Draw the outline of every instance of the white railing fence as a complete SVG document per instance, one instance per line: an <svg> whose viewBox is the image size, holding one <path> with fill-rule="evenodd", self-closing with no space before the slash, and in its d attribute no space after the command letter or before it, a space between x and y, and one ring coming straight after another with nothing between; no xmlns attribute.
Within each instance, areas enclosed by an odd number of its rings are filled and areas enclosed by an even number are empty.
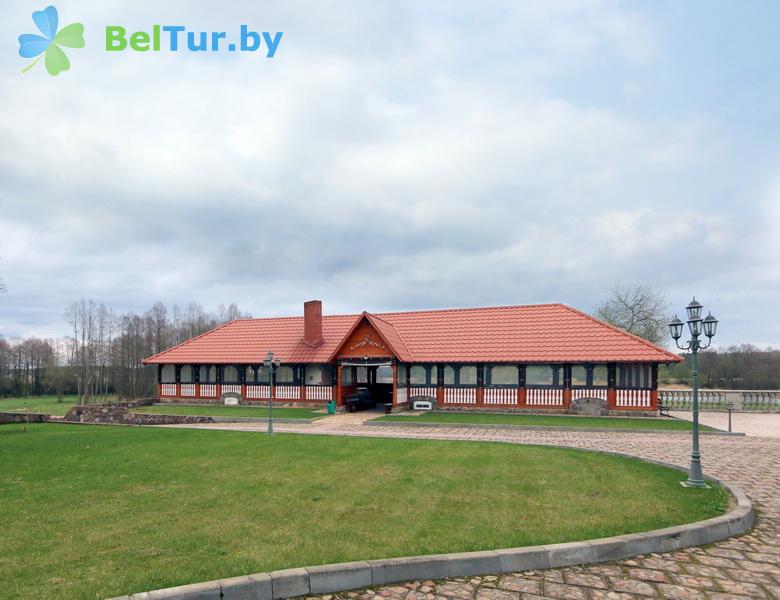
<svg viewBox="0 0 780 600"><path fill-rule="evenodd" d="M733 410L764 412L780 412L780 391L776 390L714 390L699 390L699 406L701 410L726 410L731 402ZM669 390L659 389L659 400L662 405L671 409L688 410L692 408L693 395L692 390Z"/></svg>
<svg viewBox="0 0 780 600"><path fill-rule="evenodd" d="M515 405L518 403L518 388L485 388L484 393L484 404Z"/></svg>
<svg viewBox="0 0 780 600"><path fill-rule="evenodd" d="M551 406L563 406L564 402L562 389L541 388L528 388L526 392L526 405Z"/></svg>

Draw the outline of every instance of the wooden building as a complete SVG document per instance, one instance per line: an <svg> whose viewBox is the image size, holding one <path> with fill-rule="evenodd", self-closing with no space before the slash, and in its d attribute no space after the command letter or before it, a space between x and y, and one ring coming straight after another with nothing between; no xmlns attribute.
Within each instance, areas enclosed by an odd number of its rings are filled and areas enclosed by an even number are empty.
<svg viewBox="0 0 780 600"><path fill-rule="evenodd" d="M269 377L262 361L269 350L280 360L275 379L274 401L299 405L324 404L331 400L343 407L345 398L363 386L398 410L409 407L415 399L432 399L438 409L567 410L573 401L591 398L603 401L611 411L655 411L658 403L657 382L658 364L681 361L677 355L565 305L557 304L323 316L321 301L305 302L303 317L243 319L232 321L147 359L144 363L158 365L160 401L222 403L231 398L244 404L267 403L270 393Z"/></svg>

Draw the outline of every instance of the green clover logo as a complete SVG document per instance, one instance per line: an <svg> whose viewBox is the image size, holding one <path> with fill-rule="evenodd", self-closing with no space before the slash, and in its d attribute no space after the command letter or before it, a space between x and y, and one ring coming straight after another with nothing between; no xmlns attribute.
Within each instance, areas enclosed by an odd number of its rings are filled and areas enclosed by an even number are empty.
<svg viewBox="0 0 780 600"><path fill-rule="evenodd" d="M19 36L19 54L24 58L32 58L37 57L32 63L23 69L21 73L26 73L39 62L43 53L45 66L50 75L55 76L62 72L70 69L70 61L60 46L72 48L82 48L86 45L83 37L84 27L82 23L74 23L66 26L58 31L58 12L54 6L49 6L41 11L32 12L32 19L43 36L35 34L24 34Z"/></svg>

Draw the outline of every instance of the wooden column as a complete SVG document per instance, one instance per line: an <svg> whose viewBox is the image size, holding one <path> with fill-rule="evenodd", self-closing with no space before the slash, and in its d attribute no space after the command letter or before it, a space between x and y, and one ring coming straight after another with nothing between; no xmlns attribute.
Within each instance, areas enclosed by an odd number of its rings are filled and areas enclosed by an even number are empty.
<svg viewBox="0 0 780 600"><path fill-rule="evenodd" d="M571 374L571 365L563 365L563 372L562 370L563 380L562 382L563 386L563 406L564 410L568 410L570 406L572 397L571 384L572 375Z"/></svg>
<svg viewBox="0 0 780 600"><path fill-rule="evenodd" d="M445 365L442 363L437 365L437 370L436 393L436 404L440 407L444 405L444 369Z"/></svg>
<svg viewBox="0 0 780 600"><path fill-rule="evenodd" d="M614 363L608 363L608 383L607 398L610 411L611 410L617 410L617 365Z"/></svg>
<svg viewBox="0 0 780 600"><path fill-rule="evenodd" d="M659 405L658 380L658 364L654 362L651 366L651 379L650 408L653 410L657 410Z"/></svg>
<svg viewBox="0 0 780 600"><path fill-rule="evenodd" d="M527 402L526 385L526 364L518 364L518 405L522 407L526 406Z"/></svg>
<svg viewBox="0 0 780 600"><path fill-rule="evenodd" d="M398 367L396 362L393 362L392 366L393 378L392 404L394 408L398 405L397 401L398 385Z"/></svg>
<svg viewBox="0 0 780 600"><path fill-rule="evenodd" d="M343 366L340 364L338 364L337 369L337 377L336 392L334 396L337 406L344 406L342 388L343 383L342 380L342 372Z"/></svg>
<svg viewBox="0 0 780 600"><path fill-rule="evenodd" d="M477 374L476 404L477 408L482 408L484 405L484 398L485 364L476 364Z"/></svg>

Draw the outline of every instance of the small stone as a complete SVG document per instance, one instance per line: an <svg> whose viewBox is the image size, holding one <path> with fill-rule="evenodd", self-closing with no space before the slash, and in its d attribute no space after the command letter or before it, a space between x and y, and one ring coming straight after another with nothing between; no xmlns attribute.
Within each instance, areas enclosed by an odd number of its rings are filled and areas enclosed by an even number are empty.
<svg viewBox="0 0 780 600"><path fill-rule="evenodd" d="M688 587L712 589L717 588L713 580L708 578L678 573L673 573L671 576L674 583Z"/></svg>
<svg viewBox="0 0 780 600"><path fill-rule="evenodd" d="M644 596L656 596L655 589L648 583L630 579L612 579L612 586L615 591Z"/></svg>
<svg viewBox="0 0 780 600"><path fill-rule="evenodd" d="M607 589L607 585L603 578L597 575L580 573L565 573L564 578L567 584L593 588Z"/></svg>
<svg viewBox="0 0 780 600"><path fill-rule="evenodd" d="M701 599L705 599L706 597L704 593L693 588L670 584L660 583L658 587L661 593L664 598L669 598L673 600Z"/></svg>
<svg viewBox="0 0 780 600"><path fill-rule="evenodd" d="M661 571L645 569L632 568L628 570L631 578L648 581L661 582L666 582L668 577Z"/></svg>
<svg viewBox="0 0 780 600"><path fill-rule="evenodd" d="M554 582L559 583L564 583L563 575L560 571L556 571L552 570L553 571L545 571L543 574L545 580Z"/></svg>
<svg viewBox="0 0 780 600"><path fill-rule="evenodd" d="M737 566L733 560L725 558L715 556L705 555L701 555L697 557L700 563L705 565L724 568L736 568Z"/></svg>
<svg viewBox="0 0 780 600"><path fill-rule="evenodd" d="M759 586L754 583L743 582L739 582L728 580L723 580L719 582L724 591L737 595L743 595L758 598L764 596L763 592Z"/></svg>
<svg viewBox="0 0 780 600"><path fill-rule="evenodd" d="M550 582L546 582L544 585L544 595L548 597L560 600L588 600L587 594L581 589L577 587Z"/></svg>
<svg viewBox="0 0 780 600"><path fill-rule="evenodd" d="M617 592L613 591L597 590L591 590L591 598L594 600L633 600L634 596L630 594Z"/></svg>
<svg viewBox="0 0 780 600"><path fill-rule="evenodd" d="M520 593L490 588L482 588L477 591L476 597L475 595L476 600L519 600L520 596Z"/></svg>
<svg viewBox="0 0 780 600"><path fill-rule="evenodd" d="M501 578L499 585L500 588L523 593L524 594L541 594L541 582L536 580L528 579L522 577L510 576L506 576Z"/></svg>

